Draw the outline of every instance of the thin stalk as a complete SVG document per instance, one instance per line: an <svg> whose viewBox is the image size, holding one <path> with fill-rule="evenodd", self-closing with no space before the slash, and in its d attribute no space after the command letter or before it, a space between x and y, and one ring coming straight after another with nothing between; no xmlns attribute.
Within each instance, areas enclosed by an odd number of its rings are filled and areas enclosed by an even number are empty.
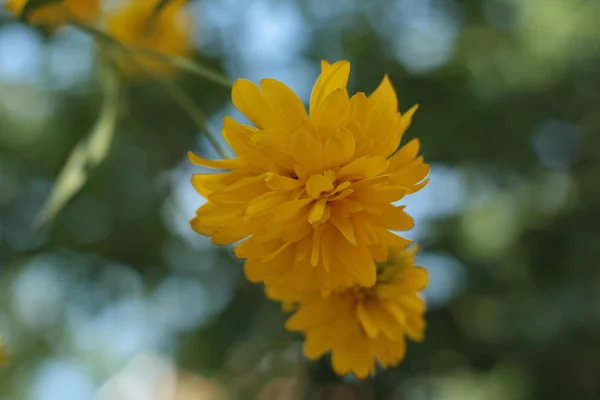
<svg viewBox="0 0 600 400"><path fill-rule="evenodd" d="M70 24L74 27L82 31L106 42L110 43L124 51L136 53L160 61L196 75L227 88L231 88L233 82L227 77L187 58L169 55L144 48L136 46L124 44L116 38L105 32L94 27L76 20L71 20Z"/></svg>
<svg viewBox="0 0 600 400"><path fill-rule="evenodd" d="M149 50L130 46L124 44L117 39L104 32L86 24L72 20L71 25L80 30L91 35L94 38L129 56L132 63L162 86L165 91L169 94L190 117L200 131L204 132L212 145L222 158L230 158L227 151L218 140L216 135L209 128L205 115L197 106L188 94L173 81L169 79L156 74L136 59L135 54L153 57L153 58L167 62L173 65L180 65L182 59L198 71L202 68L197 64L182 58L176 58ZM225 84L225 81L221 81L220 84ZM212 74L217 74L208 70Z"/></svg>

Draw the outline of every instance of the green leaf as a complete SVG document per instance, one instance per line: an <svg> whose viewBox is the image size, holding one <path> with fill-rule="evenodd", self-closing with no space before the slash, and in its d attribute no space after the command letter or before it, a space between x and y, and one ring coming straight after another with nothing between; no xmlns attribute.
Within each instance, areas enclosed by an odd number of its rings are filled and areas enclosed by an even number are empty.
<svg viewBox="0 0 600 400"><path fill-rule="evenodd" d="M60 3L64 0L28 0L24 6L21 13L20 18L22 22L27 22L32 12L37 9L43 7L51 5L55 5Z"/></svg>
<svg viewBox="0 0 600 400"><path fill-rule="evenodd" d="M76 145L69 156L58 177L51 193L37 217L36 224L38 230L54 218L60 211L86 183L90 172L100 164L106 156L111 145L115 130L118 114L120 91L120 86L117 72L113 65L105 68L102 76L103 96L103 102L101 110L96 122L89 135Z"/></svg>

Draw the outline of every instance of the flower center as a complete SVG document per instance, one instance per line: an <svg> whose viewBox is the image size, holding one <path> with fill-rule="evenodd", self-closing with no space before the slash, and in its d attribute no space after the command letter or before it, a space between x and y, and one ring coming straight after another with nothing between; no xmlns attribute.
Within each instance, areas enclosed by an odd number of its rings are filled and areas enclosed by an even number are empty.
<svg viewBox="0 0 600 400"><path fill-rule="evenodd" d="M347 181L337 184L335 172L330 169L321 174L312 175L306 183L305 188L307 195L316 201L313 205L309 214L309 222L313 224L326 222L330 215L330 211L328 203L342 199L353 193L353 190L349 188L352 183Z"/></svg>

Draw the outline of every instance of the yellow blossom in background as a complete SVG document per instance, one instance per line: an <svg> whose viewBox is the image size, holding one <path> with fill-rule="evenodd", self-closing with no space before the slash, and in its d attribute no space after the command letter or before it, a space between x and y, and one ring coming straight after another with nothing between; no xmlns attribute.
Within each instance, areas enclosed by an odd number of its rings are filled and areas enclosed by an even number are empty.
<svg viewBox="0 0 600 400"><path fill-rule="evenodd" d="M406 348L405 337L418 341L422 341L425 327L424 313L426 304L418 292L427 285L428 277L426 270L414 265L415 246L411 249L399 248L391 249L389 260L384 264L380 265L376 284L372 288L355 287L332 292L327 298L322 298L317 292L312 299L303 298L296 312L286 323L286 329L303 332L305 336L304 354L311 359L316 359L330 351L333 368L338 375L352 373L359 378L365 378L374 373L377 363L382 367L395 366L403 360Z"/></svg>
<svg viewBox="0 0 600 400"><path fill-rule="evenodd" d="M376 261L386 261L388 246L404 246L409 242L390 231L412 229L413 220L403 209L392 204L423 187L430 167L418 156L419 144L415 139L396 152L404 132L410 124L416 106L404 114L399 113L396 95L387 76L371 96L359 93L350 98L346 89L351 65L346 61L330 64L323 61L321 74L312 90L308 114L299 98L284 83L271 79L263 79L260 88L247 80L236 80L232 92L233 103L255 126L244 125L228 117L224 121L223 136L238 156L232 159L208 160L189 153L191 161L198 165L226 171L222 173L193 175L192 182L197 191L207 199L190 223L193 229L212 238L214 244L229 244L244 239L235 249L237 257L246 259L245 271L249 280L265 284L283 294L318 288L325 294L334 289L355 286L372 286L376 279Z"/></svg>
<svg viewBox="0 0 600 400"><path fill-rule="evenodd" d="M193 19L185 5L185 0L175 0L170 2L157 13L155 11L158 1L144 0L146 1L130 0L107 15L106 28L108 33L126 45L134 46L171 56L189 56L193 51ZM139 54L134 56L130 54L125 57L136 57L137 61L154 72L163 73L175 72L175 68L168 64ZM126 58L122 58L120 66L124 72L134 75L140 74L139 68Z"/></svg>
<svg viewBox="0 0 600 400"><path fill-rule="evenodd" d="M55 4L50 4L39 8L33 11L29 17L29 22L36 25L40 25L57 26L65 23L70 18L82 21L88 21L94 19L99 13L100 9L99 0L63 0ZM8 0L5 4L5 8L16 15L20 15L28 0Z"/></svg>

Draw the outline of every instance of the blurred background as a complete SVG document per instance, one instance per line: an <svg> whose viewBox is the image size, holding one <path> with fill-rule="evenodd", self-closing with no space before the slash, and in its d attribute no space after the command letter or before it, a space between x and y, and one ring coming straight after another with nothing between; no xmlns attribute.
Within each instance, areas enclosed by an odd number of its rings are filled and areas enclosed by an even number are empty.
<svg viewBox="0 0 600 400"><path fill-rule="evenodd" d="M429 270L431 282L425 293L429 305L426 342L409 344L407 358L401 365L364 382L334 375L326 359L311 363L301 357L301 336L284 331L285 312L264 297L260 287L244 281L242 266L226 248L217 248L189 228L188 222L201 201L189 182L194 169L186 159L187 150L217 156L191 120L155 81L141 79L125 81L114 136L104 160L84 177L84 186L43 229L35 229L37 216L55 185L58 174L77 143L89 134L101 107L100 63L91 38L69 27L50 34L14 21L7 13L1 15L0 38L0 335L6 342L12 363L0 371L0 399L71 400L369 399L448 400L600 399L600 23L600 2L593 0L245 0L192 0L188 8L195 21L195 59L236 79L273 77L288 84L306 101L319 70L319 59L352 61L350 91L372 92L385 72L390 74L404 111L417 102L421 106L405 139L420 137L424 158L433 165L430 186L405 200L418 225L410 234L423 248L418 262ZM219 132L224 115L241 116L232 108L228 90L184 72L176 78L209 118L210 127Z"/></svg>

